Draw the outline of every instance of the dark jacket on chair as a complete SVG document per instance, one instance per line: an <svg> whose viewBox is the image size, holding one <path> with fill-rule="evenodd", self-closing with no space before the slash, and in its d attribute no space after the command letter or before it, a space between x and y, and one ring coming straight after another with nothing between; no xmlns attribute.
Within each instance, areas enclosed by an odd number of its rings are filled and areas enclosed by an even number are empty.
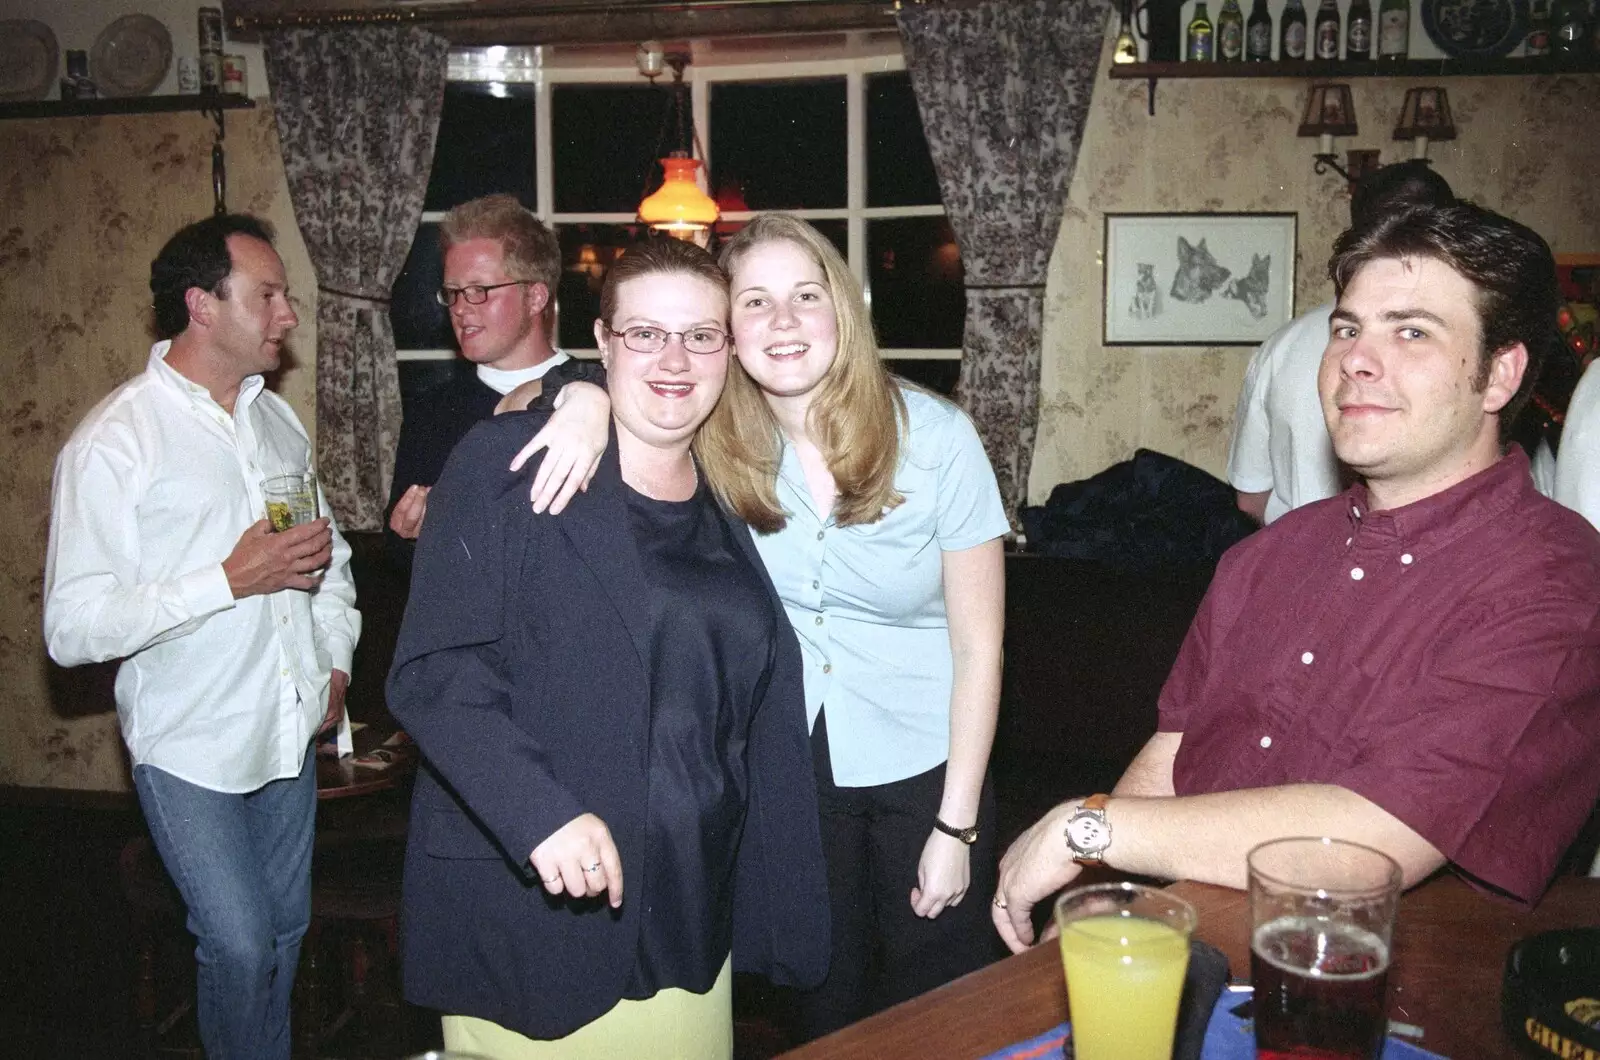
<svg viewBox="0 0 1600 1060"><path fill-rule="evenodd" d="M603 1015L622 997L637 959L646 813L650 685L640 654L645 583L627 512L614 437L587 493L579 493L561 516L533 515L526 496L534 468L506 472L512 456L546 419L533 412L500 416L475 427L459 444L432 496L414 567L412 591L388 683L390 709L425 755L414 793L404 888L403 951L407 999L445 1012L481 1017L534 1038L561 1037ZM762 973L781 985L814 986L827 971L829 921L798 646L747 531L737 535L766 585L779 620L778 647L763 697L753 709L747 746L748 804L734 871L733 957L737 970ZM585 811L601 817L617 843L627 888L619 911L593 899L548 896L527 858L546 837Z"/></svg>

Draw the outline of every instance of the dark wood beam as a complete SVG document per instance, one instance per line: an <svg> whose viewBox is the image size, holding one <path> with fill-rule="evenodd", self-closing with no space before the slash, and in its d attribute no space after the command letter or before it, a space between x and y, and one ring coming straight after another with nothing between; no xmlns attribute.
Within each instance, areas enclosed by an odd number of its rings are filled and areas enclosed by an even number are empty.
<svg viewBox="0 0 1600 1060"><path fill-rule="evenodd" d="M895 0L464 0L398 4L395 0L222 0L230 38L256 41L262 29L286 26L327 26L373 24L420 24L462 46L629 42L654 38L673 39L894 28Z"/></svg>

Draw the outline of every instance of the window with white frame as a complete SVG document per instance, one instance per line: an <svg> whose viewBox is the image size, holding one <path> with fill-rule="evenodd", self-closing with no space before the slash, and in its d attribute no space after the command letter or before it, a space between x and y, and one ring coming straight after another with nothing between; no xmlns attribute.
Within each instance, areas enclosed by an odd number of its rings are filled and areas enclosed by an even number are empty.
<svg viewBox="0 0 1600 1060"><path fill-rule="evenodd" d="M717 238L727 237L758 211L785 210L807 219L842 250L866 290L884 357L900 373L947 394L957 379L964 314L961 261L944 209L896 37L864 43L853 35L841 58L813 44L804 57L754 60L737 50L698 46L687 73L696 130L708 164L708 189L723 211ZM557 293L557 345L581 355L591 347L600 286L610 262L645 232L634 216L639 200L660 181L659 158L676 146L669 91L642 78L620 48L555 57L546 49L489 48L451 53L450 74L422 225L393 294L392 318L401 361L414 370L454 356L449 318L432 297L442 277L437 223L451 206L491 192L511 192L554 228L561 244L564 269Z"/></svg>

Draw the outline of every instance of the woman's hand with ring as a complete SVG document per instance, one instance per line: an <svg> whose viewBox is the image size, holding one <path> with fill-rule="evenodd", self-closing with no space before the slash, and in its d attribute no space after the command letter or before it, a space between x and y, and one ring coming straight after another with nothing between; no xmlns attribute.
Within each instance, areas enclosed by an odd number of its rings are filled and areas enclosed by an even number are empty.
<svg viewBox="0 0 1600 1060"><path fill-rule="evenodd" d="M623 896L623 872L619 854L608 828L598 816L586 813L575 818L550 835L534 849L529 858L549 894L556 895L564 893L577 897L589 897L607 893L610 907L620 907Z"/></svg>

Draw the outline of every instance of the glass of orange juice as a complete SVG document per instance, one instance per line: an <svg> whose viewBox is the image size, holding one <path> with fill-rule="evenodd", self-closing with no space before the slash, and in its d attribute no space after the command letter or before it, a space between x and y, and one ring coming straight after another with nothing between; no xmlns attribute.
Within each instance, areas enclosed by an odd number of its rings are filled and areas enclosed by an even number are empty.
<svg viewBox="0 0 1600 1060"><path fill-rule="evenodd" d="M1197 918L1190 904L1157 888L1127 882L1080 887L1064 893L1056 902L1055 910L1068 994L1073 1045L1078 1060L1171 1060L1180 997L1188 964L1190 938Z"/></svg>

